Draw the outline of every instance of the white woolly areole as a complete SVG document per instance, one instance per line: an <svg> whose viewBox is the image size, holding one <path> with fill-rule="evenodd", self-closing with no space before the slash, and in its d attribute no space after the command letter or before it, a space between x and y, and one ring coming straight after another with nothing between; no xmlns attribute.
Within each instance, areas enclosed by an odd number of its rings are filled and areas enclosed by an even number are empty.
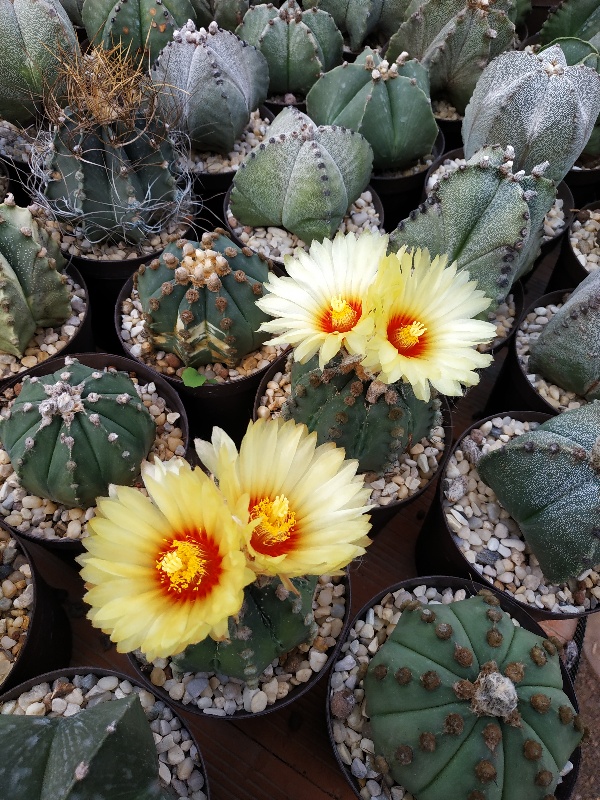
<svg viewBox="0 0 600 800"><path fill-rule="evenodd" d="M514 683L507 677L498 672L492 672L485 675L480 675L476 683L477 688L473 701L473 709L479 714L500 717L506 717L517 708L518 698Z"/></svg>

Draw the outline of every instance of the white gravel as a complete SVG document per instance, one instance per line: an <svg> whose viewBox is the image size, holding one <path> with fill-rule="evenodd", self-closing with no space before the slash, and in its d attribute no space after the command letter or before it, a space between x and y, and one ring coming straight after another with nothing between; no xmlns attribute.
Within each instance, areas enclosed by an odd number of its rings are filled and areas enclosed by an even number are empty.
<svg viewBox="0 0 600 800"><path fill-rule="evenodd" d="M0 688L13 668L26 639L30 622L30 616L34 602L34 589L30 564L17 541L4 529L0 528Z"/></svg>
<svg viewBox="0 0 600 800"><path fill-rule="evenodd" d="M600 267L600 209L579 212L570 228L569 241L575 255L580 264L589 272L596 270Z"/></svg>

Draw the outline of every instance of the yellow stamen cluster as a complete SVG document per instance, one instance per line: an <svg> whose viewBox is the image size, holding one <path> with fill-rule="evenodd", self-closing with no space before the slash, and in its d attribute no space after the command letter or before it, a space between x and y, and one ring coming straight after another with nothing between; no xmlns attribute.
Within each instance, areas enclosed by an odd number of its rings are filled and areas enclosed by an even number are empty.
<svg viewBox="0 0 600 800"><path fill-rule="evenodd" d="M357 312L342 296L331 297L330 305L331 313L331 328L334 330L345 330L356 322Z"/></svg>
<svg viewBox="0 0 600 800"><path fill-rule="evenodd" d="M207 572L206 565L207 561L200 545L187 541L174 541L171 547L156 563L157 569L163 573L169 585L168 589L179 593L191 586L192 590L197 591L202 578Z"/></svg>
<svg viewBox="0 0 600 800"><path fill-rule="evenodd" d="M394 331L393 336L393 343L399 351L407 350L417 344L420 338L428 329L423 324L417 321L413 321L410 325L403 325Z"/></svg>
<svg viewBox="0 0 600 800"><path fill-rule="evenodd" d="M261 519L254 532L265 544L284 541L288 539L296 523L296 516L294 512L290 511L288 498L283 495L279 495L272 501L268 497L262 499L251 508L250 515L251 519Z"/></svg>

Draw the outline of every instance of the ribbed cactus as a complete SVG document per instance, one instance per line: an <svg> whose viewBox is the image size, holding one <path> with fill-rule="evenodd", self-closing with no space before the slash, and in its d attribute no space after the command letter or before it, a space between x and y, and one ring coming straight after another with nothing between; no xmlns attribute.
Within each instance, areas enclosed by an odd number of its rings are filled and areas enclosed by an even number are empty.
<svg viewBox="0 0 600 800"><path fill-rule="evenodd" d="M490 147L477 152L465 166L445 177L434 187L425 204L400 223L390 237L390 244L395 251L402 246L427 248L432 255L448 254L449 262L456 261L460 268L468 270L470 276L493 302L492 309L505 300L513 283L531 269L540 249L544 217L553 205L556 193L555 185L543 176L545 165L536 166L530 175L514 174L512 170L512 150Z"/></svg>
<svg viewBox="0 0 600 800"><path fill-rule="evenodd" d="M284 94L290 92L305 95L321 73L331 69L342 61L343 39L341 34L330 15L317 9L302 10L295 0L286 0L278 11L272 4L262 4L250 7L236 33L242 39L258 48L267 60L269 72L269 95Z"/></svg>
<svg viewBox="0 0 600 800"><path fill-rule="evenodd" d="M6 415L0 421L0 438L21 484L28 492L70 506L88 507L95 504L96 497L107 494L109 483L131 485L139 475L141 463L148 453L155 437L155 423L137 393L135 386L126 373L110 369L106 371L86 366L71 358L67 358L63 367L53 374L24 378L21 391Z"/></svg>
<svg viewBox="0 0 600 800"><path fill-rule="evenodd" d="M453 104L459 113L463 113L484 67L497 56L512 46L515 28L508 15L513 6L512 0L431 0L425 0L410 17L400 27L390 40L386 55L388 61L393 61L405 50L411 58L417 58L429 71L432 97L441 97Z"/></svg>
<svg viewBox="0 0 600 800"><path fill-rule="evenodd" d="M411 4L411 0L347 0L342 3L337 0L303 0L304 8L317 7L331 14L336 24L340 30L348 34L351 49L357 51L368 35L376 31L380 32L387 39L398 30L399 26L405 19L406 11Z"/></svg>
<svg viewBox="0 0 600 800"><path fill-rule="evenodd" d="M156 349L175 353L186 366L196 367L217 361L232 367L249 353L261 346L269 334L258 332L259 325L269 317L256 306L256 301L263 293L263 283L270 273L266 262L247 248L241 249L224 235L205 233L200 242L182 240L167 246L160 257L141 267L134 278L143 310L149 339Z"/></svg>
<svg viewBox="0 0 600 800"><path fill-rule="evenodd" d="M83 27L83 21L81 13L84 0L58 0L67 13L73 25Z"/></svg>
<svg viewBox="0 0 600 800"><path fill-rule="evenodd" d="M478 82L466 112L462 130L465 154L468 159L485 144L511 145L515 152L513 170L531 172L535 165L545 161L550 162L545 176L559 183L577 159L589 139L600 111L600 75L593 69L582 64L569 66L559 45L555 45L536 54L518 51L503 54L487 67Z"/></svg>
<svg viewBox="0 0 600 800"><path fill-rule="evenodd" d="M438 131L429 96L429 83L426 69L416 61L399 56L391 65L370 48L366 48L353 63L346 63L321 76L306 97L308 115L319 125L341 125L361 133L373 148L375 169L399 169L410 165L431 152Z"/></svg>
<svg viewBox="0 0 600 800"><path fill-rule="evenodd" d="M230 153L248 123L252 112L266 99L269 79L267 62L261 53L241 40L234 34L219 28L215 21L198 31L190 19L161 52L151 71L152 78L158 89L158 109L163 119L176 120L176 125L188 135L193 149Z"/></svg>
<svg viewBox="0 0 600 800"><path fill-rule="evenodd" d="M564 0L558 6L551 10L540 31L540 41L544 46L563 37L574 37L590 42L595 48L600 48L600 6L597 0Z"/></svg>
<svg viewBox="0 0 600 800"><path fill-rule="evenodd" d="M152 733L137 694L131 694L121 699L99 704L68 717L0 715L0 743L5 756L0 764L0 784L10 800L91 800L95 798L135 798L139 800L170 800L176 796L160 786L158 758ZM125 757L134 750L135 757Z"/></svg>
<svg viewBox="0 0 600 800"><path fill-rule="evenodd" d="M369 664L363 685L376 753L384 762L392 778L420 800L513 800L551 800L561 771L582 737L583 726L564 690L559 657L554 643L513 624L509 615L500 609L497 597L484 590L481 595L446 605L423 606L415 600L406 605L394 630Z"/></svg>
<svg viewBox="0 0 600 800"><path fill-rule="evenodd" d="M291 394L282 409L282 417L306 424L310 432L316 431L319 445L329 441L345 449L347 458L358 459L360 472L372 471L382 473L391 468L406 449L429 434L432 428L441 424L440 401L432 398L429 402L418 400L409 384L400 381L389 385L369 380L357 364L357 359L336 357L322 372L318 367L318 356L303 364L293 363L291 377Z"/></svg>
<svg viewBox="0 0 600 800"><path fill-rule="evenodd" d="M0 351L19 356L23 354L37 327L49 327L62 324L69 316L71 312L69 291L62 270L65 263L58 244L39 226L29 211L15 204L12 195L8 195L4 203L0 205Z"/></svg>
<svg viewBox="0 0 600 800"><path fill-rule="evenodd" d="M249 0L190 0L196 11L196 25L206 27L213 21L216 21L220 28L231 31L235 31L236 27L241 24L243 18L250 5ZM279 0L275 5L281 5Z"/></svg>
<svg viewBox="0 0 600 800"><path fill-rule="evenodd" d="M278 578L261 578L245 588L243 606L236 618L229 618L229 638L221 643L208 638L197 644L189 646L184 652L173 659L178 668L183 671L204 672L212 671L245 681L251 688L257 686L259 676L274 659L304 642L312 642L318 629L312 611L312 602L318 577L309 576L305 578L294 578L290 580L298 591L297 595L287 590Z"/></svg>
<svg viewBox="0 0 600 800"><path fill-rule="evenodd" d="M59 58L72 58L79 48L75 32L66 12L58 0L0 0L0 40L2 44L2 57L0 61L0 118L15 123L26 122L33 117L45 91L57 81L60 68Z"/></svg>
<svg viewBox="0 0 600 800"><path fill-rule="evenodd" d="M367 186L372 168L372 149L364 137L353 131L337 126L316 126L308 117L292 107L288 107L279 114L271 125L269 138L247 156L234 178L230 198L231 212L243 225L258 226L282 226L298 236L308 244L314 239L322 240L333 236L350 206Z"/></svg>
<svg viewBox="0 0 600 800"><path fill-rule="evenodd" d="M533 431L514 438L500 449L487 454L479 461L478 472L482 480L492 488L502 504L519 525L544 574L552 583L563 582L600 563L600 401L595 401L573 410L568 410L548 420Z"/></svg>

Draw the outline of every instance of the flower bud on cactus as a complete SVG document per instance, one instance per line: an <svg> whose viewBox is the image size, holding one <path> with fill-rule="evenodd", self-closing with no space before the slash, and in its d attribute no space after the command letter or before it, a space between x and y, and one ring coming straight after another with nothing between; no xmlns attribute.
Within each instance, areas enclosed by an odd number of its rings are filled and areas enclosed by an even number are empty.
<svg viewBox="0 0 600 800"><path fill-rule="evenodd" d="M511 618L498 607L497 597L484 590L479 596L445 605L423 606L415 602L405 609L390 636L370 662L363 684L375 750L395 781L421 800L447 800L450 785L453 800L549 800L558 782L559 775L582 736L582 725L564 690L557 648L552 642L513 624Z"/></svg>
<svg viewBox="0 0 600 800"><path fill-rule="evenodd" d="M309 244L314 239L322 240L333 236L350 206L367 186L371 172L373 155L371 147L363 136L350 130L335 126L316 126L307 116L289 106L282 111L271 125L269 138L251 152L242 163L234 178L230 199L231 212L243 225L258 226L281 226L292 232Z"/></svg>
<svg viewBox="0 0 600 800"><path fill-rule="evenodd" d="M248 124L251 113L266 99L268 86L268 68L264 56L253 47L248 45L231 32L220 29L215 22L209 23L208 30L198 29L190 19L161 52L151 71L152 79L159 89L158 100L159 112L163 119L176 120L178 127L189 135L191 147L224 153L230 152Z"/></svg>
<svg viewBox="0 0 600 800"><path fill-rule="evenodd" d="M542 424L535 430L514 438L501 448L483 456L478 464L478 472L482 480L492 488L502 504L519 525L545 576L553 583L563 582L600 563L600 401L595 401L576 409L566 411Z"/></svg>
<svg viewBox="0 0 600 800"><path fill-rule="evenodd" d="M348 34L351 49L357 51L369 34L375 31L381 31L382 35L387 39L396 32L403 21L411 0L347 0L341 4L338 0L304 0L303 4L305 8L316 7L331 14L336 24L340 30Z"/></svg>
<svg viewBox="0 0 600 800"><path fill-rule="evenodd" d="M29 493L69 506L88 507L95 504L96 497L107 494L109 483L131 485L139 475L141 462L146 457L155 438L155 423L139 397L134 384L125 372L97 370L79 363L76 359L67 358L63 367L53 374L23 378L21 391L6 415L0 421L0 438L21 484Z"/></svg>

